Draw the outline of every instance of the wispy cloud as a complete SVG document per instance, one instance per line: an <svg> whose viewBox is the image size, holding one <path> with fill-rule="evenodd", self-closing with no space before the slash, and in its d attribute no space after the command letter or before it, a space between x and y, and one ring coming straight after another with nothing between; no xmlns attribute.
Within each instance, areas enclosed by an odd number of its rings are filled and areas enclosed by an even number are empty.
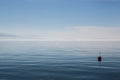
<svg viewBox="0 0 120 80"><path fill-rule="evenodd" d="M11 35L1 33L0 36L1 37L3 38L0 40L16 40L20 41L18 40L23 41L120 41L120 34L119 30L120 32L120 27L106 27L90 26L74 26L74 27L66 29L67 30L58 30L50 31L38 32L31 34L25 34L20 36L22 37L15 36L17 35L13 35L9 34Z"/></svg>
<svg viewBox="0 0 120 80"><path fill-rule="evenodd" d="M0 37L18 37L15 35L4 33L0 33Z"/></svg>
<svg viewBox="0 0 120 80"><path fill-rule="evenodd" d="M74 28L76 32L77 34L78 32L77 36L80 38L88 39L95 40L109 40L107 41L112 40L120 40L120 35L119 37L120 33L119 30L120 32L120 27L105 27L91 26L87 26L81 27L83 26L76 26L78 27L74 27Z"/></svg>
<svg viewBox="0 0 120 80"><path fill-rule="evenodd" d="M60 31L48 32L43 34L37 35L32 36L32 38L36 39L45 40L56 40L60 41L58 40L62 41L60 40L65 41L119 41L120 39L120 34L119 30L120 32L120 27L105 27L89 26L76 26L78 27L74 26L76 27L72 27L72 29L69 29L64 31Z"/></svg>

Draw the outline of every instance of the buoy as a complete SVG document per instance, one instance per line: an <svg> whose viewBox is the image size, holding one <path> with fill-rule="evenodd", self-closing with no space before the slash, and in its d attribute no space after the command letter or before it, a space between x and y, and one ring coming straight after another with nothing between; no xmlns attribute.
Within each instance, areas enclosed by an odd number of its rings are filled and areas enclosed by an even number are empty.
<svg viewBox="0 0 120 80"><path fill-rule="evenodd" d="M102 60L102 56L98 56L98 61L101 62Z"/></svg>
<svg viewBox="0 0 120 80"><path fill-rule="evenodd" d="M98 61L101 62L102 60L101 52L98 57Z"/></svg>

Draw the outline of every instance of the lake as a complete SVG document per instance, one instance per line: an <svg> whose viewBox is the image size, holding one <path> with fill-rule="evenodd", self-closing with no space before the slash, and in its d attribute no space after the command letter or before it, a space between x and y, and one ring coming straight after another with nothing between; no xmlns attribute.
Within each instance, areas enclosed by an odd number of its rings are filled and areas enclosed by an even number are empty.
<svg viewBox="0 0 120 80"><path fill-rule="evenodd" d="M80 41L82 42L75 41L77 42L69 41L43 41L0 41L0 80L120 80L120 42L116 42L108 41L110 42L104 41ZM98 62L97 59L98 56L100 51L103 58L102 62Z"/></svg>

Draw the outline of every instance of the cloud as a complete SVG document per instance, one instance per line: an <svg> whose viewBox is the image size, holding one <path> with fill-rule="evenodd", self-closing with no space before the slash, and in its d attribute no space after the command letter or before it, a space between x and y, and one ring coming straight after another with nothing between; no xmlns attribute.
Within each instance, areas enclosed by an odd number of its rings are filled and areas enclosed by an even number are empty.
<svg viewBox="0 0 120 80"><path fill-rule="evenodd" d="M85 38L88 39L86 38L93 40L120 40L120 35L119 37L120 33L119 30L120 32L120 27L104 27L90 26L83 26L85 27L77 26L79 27L74 27L74 28L76 32L77 33L80 35L76 35L83 38Z"/></svg>
<svg viewBox="0 0 120 80"><path fill-rule="evenodd" d="M10 34L4 33L0 33L0 38L5 38L12 37L16 37L18 36Z"/></svg>
<svg viewBox="0 0 120 80"><path fill-rule="evenodd" d="M73 26L75 27L65 29L63 30L58 30L48 31L44 31L40 32L42 31L37 32L37 31L31 34L28 34L28 32L26 31L27 34L26 34L23 35L22 33L21 37L16 37L15 35L1 34L0 33L0 37L4 37L0 40L15 40L20 41L18 40L23 41L120 41L120 27L108 27L92 26Z"/></svg>
<svg viewBox="0 0 120 80"><path fill-rule="evenodd" d="M59 31L51 31L42 33L35 35L30 36L29 38L38 40L42 40L45 41L43 40L54 41L120 41L120 34L119 30L120 32L120 27L105 27L89 26L74 26L76 27L72 27L70 30L70 28L63 31L57 30Z"/></svg>

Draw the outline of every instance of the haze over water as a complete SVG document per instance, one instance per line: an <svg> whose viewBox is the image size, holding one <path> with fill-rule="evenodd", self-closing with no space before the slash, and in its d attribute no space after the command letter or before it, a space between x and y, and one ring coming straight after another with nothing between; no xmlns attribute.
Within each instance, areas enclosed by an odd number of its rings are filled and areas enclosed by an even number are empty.
<svg viewBox="0 0 120 80"><path fill-rule="evenodd" d="M70 42L64 41L58 42L52 41L46 42L48 41L37 41L39 42L31 41L5 41L1 41L0 44L0 80L119 80L120 78L120 42L102 42L96 41L85 42L87 41L79 42ZM102 52L103 60L101 63L97 61L97 58L99 54L99 52Z"/></svg>

